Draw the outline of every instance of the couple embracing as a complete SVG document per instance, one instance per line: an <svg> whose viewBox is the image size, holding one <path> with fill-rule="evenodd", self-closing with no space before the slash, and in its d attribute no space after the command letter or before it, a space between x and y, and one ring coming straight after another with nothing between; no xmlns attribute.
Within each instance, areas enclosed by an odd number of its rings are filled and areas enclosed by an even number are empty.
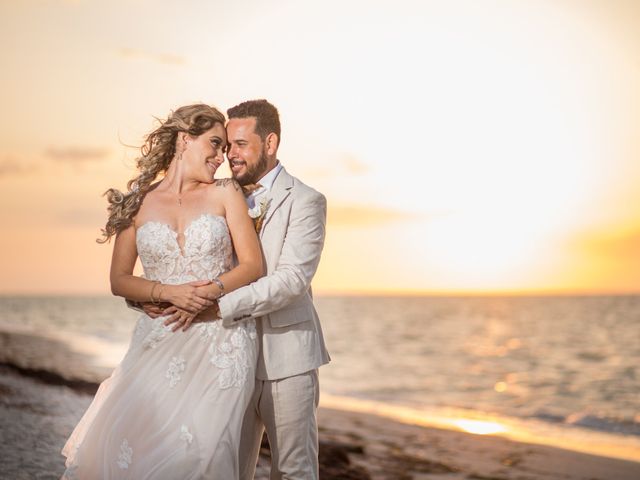
<svg viewBox="0 0 640 480"><path fill-rule="evenodd" d="M62 451L67 458L64 479L146 479L169 480L196 479L253 479L262 435L266 429L272 456L271 479L318 479L318 447L316 413L319 395L317 368L329 361L316 311L313 307L310 284L319 263L325 235L326 198L288 173L276 158L281 134L277 109L265 100L244 102L228 110L229 121L215 108L201 104L181 107L147 137L136 164L140 174L129 182L126 194L114 189L108 190L109 214L102 242L115 237L110 277L112 292L136 304L146 312L137 321L127 353L112 375L104 382ZM215 170L223 163L226 152L233 179L214 179ZM144 278L132 275L138 256L144 269Z"/></svg>

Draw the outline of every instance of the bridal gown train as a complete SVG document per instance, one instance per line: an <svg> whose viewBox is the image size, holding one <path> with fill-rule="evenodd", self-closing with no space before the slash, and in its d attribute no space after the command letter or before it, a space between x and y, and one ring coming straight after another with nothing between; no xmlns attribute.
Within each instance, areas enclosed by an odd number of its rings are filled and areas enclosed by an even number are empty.
<svg viewBox="0 0 640 480"><path fill-rule="evenodd" d="M134 479L175 480L204 478L226 480L238 478L238 452L242 419L253 390L257 348L255 325L252 320L230 328L223 327L220 321L195 324L185 332L171 332L171 327L163 326L164 317L153 319L143 314L138 320L126 355L110 377L102 383L92 403L71 435L62 452L67 458L63 479ZM137 229L136 244L146 278L170 284L213 278L230 269L232 262L232 247L225 218L203 213L185 229L183 251L178 242L178 235L165 223L147 222Z"/></svg>

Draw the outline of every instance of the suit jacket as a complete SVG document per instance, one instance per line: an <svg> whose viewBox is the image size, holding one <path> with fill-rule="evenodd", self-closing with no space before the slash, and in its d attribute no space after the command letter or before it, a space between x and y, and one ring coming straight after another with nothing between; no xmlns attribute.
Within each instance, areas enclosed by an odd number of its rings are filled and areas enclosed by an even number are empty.
<svg viewBox="0 0 640 480"><path fill-rule="evenodd" d="M267 211L259 234L268 274L255 282L224 295L218 302L223 324L227 325L255 317L260 349L256 377L262 380L275 380L303 373L330 362L318 316L312 301L311 281L318 267L325 238L326 210L326 200L324 196L292 176L283 168L279 173L267 195L272 199Z"/></svg>

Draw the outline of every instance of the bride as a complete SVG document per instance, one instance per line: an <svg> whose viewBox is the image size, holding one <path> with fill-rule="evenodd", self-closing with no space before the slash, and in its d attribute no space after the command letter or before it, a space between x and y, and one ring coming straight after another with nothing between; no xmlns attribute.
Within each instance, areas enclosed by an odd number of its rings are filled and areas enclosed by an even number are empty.
<svg viewBox="0 0 640 480"><path fill-rule="evenodd" d="M201 104L180 107L158 128L148 135L137 163L140 174L129 182L127 194L114 189L108 190L109 216L101 242L115 238L110 277L112 293L139 302L173 304L181 331L165 325L168 316L153 318L143 314L137 321L127 353L110 377L102 383L93 401L61 452L67 457L64 479L238 479L238 452L242 419L253 390L257 348L255 326L251 321L226 329L219 321L206 321L213 299L257 279L264 272L258 240L242 193L236 182L227 179L214 181L214 172L221 165L227 142L223 116L217 109ZM132 275L138 255L144 270L144 278ZM162 172L162 180L153 183Z"/></svg>

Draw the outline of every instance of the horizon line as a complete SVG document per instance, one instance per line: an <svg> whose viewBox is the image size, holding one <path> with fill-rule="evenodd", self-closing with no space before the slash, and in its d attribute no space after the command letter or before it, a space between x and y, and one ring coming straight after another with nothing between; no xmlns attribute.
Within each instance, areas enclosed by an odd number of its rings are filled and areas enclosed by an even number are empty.
<svg viewBox="0 0 640 480"><path fill-rule="evenodd" d="M317 297L436 297L506 297L563 296L640 296L640 289L619 290L591 289L568 289L512 289L508 290L450 289L437 290L433 289L403 289L391 290L371 289L367 290L363 289L338 290L324 289L315 289L313 293ZM0 298L17 297L109 297L113 295L107 291L84 292L26 291L0 291Z"/></svg>

